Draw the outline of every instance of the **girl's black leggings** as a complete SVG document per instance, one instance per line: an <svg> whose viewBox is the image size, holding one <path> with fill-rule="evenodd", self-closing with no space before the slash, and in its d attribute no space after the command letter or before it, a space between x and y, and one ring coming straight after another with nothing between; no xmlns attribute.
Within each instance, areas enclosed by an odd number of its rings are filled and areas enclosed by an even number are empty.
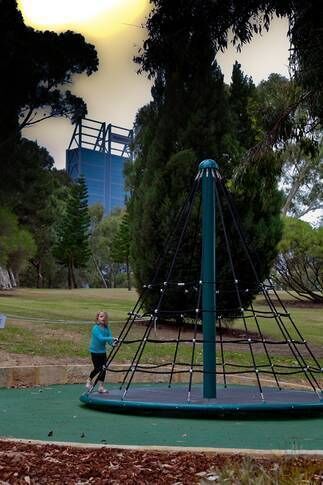
<svg viewBox="0 0 323 485"><path fill-rule="evenodd" d="M106 353L91 353L91 356L94 368L90 374L90 379L92 380L97 374L101 373L100 378L101 382L105 380L106 373L104 370L101 374L102 368L106 363L107 361L107 357Z"/></svg>

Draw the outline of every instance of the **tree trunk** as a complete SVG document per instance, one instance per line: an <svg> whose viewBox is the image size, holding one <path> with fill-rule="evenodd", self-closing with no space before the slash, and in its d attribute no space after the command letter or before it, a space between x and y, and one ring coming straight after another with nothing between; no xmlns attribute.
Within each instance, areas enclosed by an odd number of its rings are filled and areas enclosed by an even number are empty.
<svg viewBox="0 0 323 485"><path fill-rule="evenodd" d="M18 275L14 275L14 274L10 268L7 269L10 282L12 288L19 286L19 282Z"/></svg>
<svg viewBox="0 0 323 485"><path fill-rule="evenodd" d="M92 257L94 264L101 279L103 283L105 288L108 288L107 282L106 282L102 273L96 260L94 256L92 254Z"/></svg>
<svg viewBox="0 0 323 485"><path fill-rule="evenodd" d="M76 282L75 273L75 269L72 261L71 266L71 276L73 287L73 288L77 288L78 287Z"/></svg>
<svg viewBox="0 0 323 485"><path fill-rule="evenodd" d="M68 266L68 289L72 289L72 285L71 272L71 264L69 261Z"/></svg>
<svg viewBox="0 0 323 485"><path fill-rule="evenodd" d="M298 172L298 175L295 177L291 187L284 205L281 212L285 216L286 216L292 204L292 202L295 197L295 196L299 191L302 186L305 177L308 170L308 163L304 162L302 166L300 168ZM299 159L295 161L295 165L297 168L297 164L301 163L301 159L297 158Z"/></svg>
<svg viewBox="0 0 323 485"><path fill-rule="evenodd" d="M41 270L41 262L39 261L37 265L37 288L43 288L43 276Z"/></svg>
<svg viewBox="0 0 323 485"><path fill-rule="evenodd" d="M131 291L131 287L130 274L130 268L129 263L127 260L126 265L127 279L127 283L128 291Z"/></svg>

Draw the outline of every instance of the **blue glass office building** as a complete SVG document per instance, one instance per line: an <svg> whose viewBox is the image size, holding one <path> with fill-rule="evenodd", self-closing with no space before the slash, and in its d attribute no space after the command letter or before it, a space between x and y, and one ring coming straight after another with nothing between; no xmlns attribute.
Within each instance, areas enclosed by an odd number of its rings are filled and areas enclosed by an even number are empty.
<svg viewBox="0 0 323 485"><path fill-rule="evenodd" d="M66 167L67 173L75 180L84 175L88 190L88 204L92 205L99 202L104 208L105 215L108 215L115 207L122 207L125 205L126 195L124 184L124 177L123 172L125 163L129 162L132 158L131 146L132 142L132 131L115 125L108 124L85 118L80 121L76 126L70 143L66 153Z"/></svg>

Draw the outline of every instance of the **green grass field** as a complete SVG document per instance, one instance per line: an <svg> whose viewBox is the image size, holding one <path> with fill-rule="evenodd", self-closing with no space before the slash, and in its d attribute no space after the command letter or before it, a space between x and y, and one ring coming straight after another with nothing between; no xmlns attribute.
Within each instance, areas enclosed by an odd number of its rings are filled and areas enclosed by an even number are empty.
<svg viewBox="0 0 323 485"><path fill-rule="evenodd" d="M97 310L105 310L109 312L112 331L114 335L118 336L129 313L138 298L136 292L123 289L92 289L60 290L18 289L0 293L0 313L7 315L7 323L4 329L0 329L0 350L14 353L63 358L73 356L81 358L88 358L88 345L90 330ZM323 321L322 308L305 308L291 305L290 312L301 333L308 342L316 347L323 347ZM148 344L145 352L146 362L152 362L157 359L162 362L168 362L172 360L175 347L173 343L158 345L156 357L156 347ZM234 352L227 352L226 356L228 360L242 364L248 363L250 358L247 346ZM279 338L279 331L274 321L260 318L259 322L266 337ZM183 345L177 360L189 361L191 353L190 345ZM131 345L124 345L119 358L124 361L129 360L133 352ZM145 326L138 325L131 331L131 339L137 339L141 337ZM286 364L292 364L292 358L282 355L277 350L276 361ZM202 349L198 346L195 357L198 363L202 362ZM259 350L257 358L261 362L265 361L265 353ZM243 328L242 322L236 321L233 328ZM256 305L258 309L264 309L261 299ZM255 332L256 324L250 324L249 329ZM167 329L163 331L167 337Z"/></svg>
<svg viewBox="0 0 323 485"><path fill-rule="evenodd" d="M128 314L137 299L137 292L124 289L111 290L97 289L56 290L28 289L18 289L0 293L0 313L7 315L7 323L5 328L0 330L0 349L15 353L54 357L66 357L71 356L88 357L88 341L91 327L95 319L96 312L100 310L108 311L114 334L118 334Z"/></svg>
<svg viewBox="0 0 323 485"><path fill-rule="evenodd" d="M0 293L0 312L5 314L12 318L18 317L19 318L39 320L43 322L53 322L57 321L72 322L92 322L97 311L104 310L109 312L111 320L123 320L128 311L130 311L137 298L136 292L123 289L86 289L66 290L19 289Z"/></svg>

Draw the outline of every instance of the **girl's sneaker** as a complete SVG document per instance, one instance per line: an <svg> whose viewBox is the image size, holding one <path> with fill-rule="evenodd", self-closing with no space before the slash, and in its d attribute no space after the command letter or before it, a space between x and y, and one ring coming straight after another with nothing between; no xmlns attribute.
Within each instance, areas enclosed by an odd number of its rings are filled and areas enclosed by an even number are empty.
<svg viewBox="0 0 323 485"><path fill-rule="evenodd" d="M92 388L92 381L89 379L88 379L85 385L86 389L89 390Z"/></svg>
<svg viewBox="0 0 323 485"><path fill-rule="evenodd" d="M98 390L99 393L108 393L108 390L105 389L103 383L99 383Z"/></svg>

